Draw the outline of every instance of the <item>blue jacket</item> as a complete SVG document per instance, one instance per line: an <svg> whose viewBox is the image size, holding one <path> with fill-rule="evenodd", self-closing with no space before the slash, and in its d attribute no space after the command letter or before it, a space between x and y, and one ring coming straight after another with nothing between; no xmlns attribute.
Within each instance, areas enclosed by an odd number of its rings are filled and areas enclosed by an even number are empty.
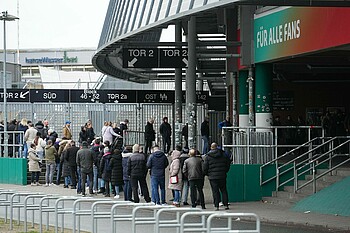
<svg viewBox="0 0 350 233"><path fill-rule="evenodd" d="M147 167L151 170L151 176L161 177L165 176L165 170L166 168L169 164L168 159L163 152L158 150L151 154L149 158L147 163Z"/></svg>

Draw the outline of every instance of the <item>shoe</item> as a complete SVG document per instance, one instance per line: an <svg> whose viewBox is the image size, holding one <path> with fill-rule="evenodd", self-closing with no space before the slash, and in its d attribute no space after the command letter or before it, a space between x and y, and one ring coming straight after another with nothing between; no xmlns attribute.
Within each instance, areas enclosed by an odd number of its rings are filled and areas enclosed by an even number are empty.
<svg viewBox="0 0 350 233"><path fill-rule="evenodd" d="M86 194L84 193L83 192L82 197L86 197Z"/></svg>
<svg viewBox="0 0 350 233"><path fill-rule="evenodd" d="M215 211L219 211L219 207L217 207L216 206Z"/></svg>
<svg viewBox="0 0 350 233"><path fill-rule="evenodd" d="M81 191L77 191L77 193L78 195L82 193Z"/></svg>
<svg viewBox="0 0 350 233"><path fill-rule="evenodd" d="M104 197L110 197L110 194L105 194Z"/></svg>
<svg viewBox="0 0 350 233"><path fill-rule="evenodd" d="M170 199L169 201L174 201L174 199Z"/></svg>
<svg viewBox="0 0 350 233"><path fill-rule="evenodd" d="M43 186L48 187L50 185L47 183Z"/></svg>
<svg viewBox="0 0 350 233"><path fill-rule="evenodd" d="M227 206L226 205L225 210L229 210L229 207Z"/></svg>
<svg viewBox="0 0 350 233"><path fill-rule="evenodd" d="M184 207L185 206L189 205L189 203L187 202L183 202Z"/></svg>
<svg viewBox="0 0 350 233"><path fill-rule="evenodd" d="M220 207L224 205L223 204L222 202L219 202L219 205Z"/></svg>
<svg viewBox="0 0 350 233"><path fill-rule="evenodd" d="M32 186L34 186L36 184L32 182L31 185Z"/></svg>
<svg viewBox="0 0 350 233"><path fill-rule="evenodd" d="M71 186L70 189L76 189L76 186Z"/></svg>
<svg viewBox="0 0 350 233"><path fill-rule="evenodd" d="M63 188L68 188L68 185L64 185Z"/></svg>
<svg viewBox="0 0 350 233"><path fill-rule="evenodd" d="M36 186L40 186L42 185L38 182L37 181Z"/></svg>
<svg viewBox="0 0 350 233"><path fill-rule="evenodd" d="M204 206L202 206L202 209L206 209L206 207Z"/></svg>
<svg viewBox="0 0 350 233"><path fill-rule="evenodd" d="M168 204L166 203L162 203L161 206L168 206Z"/></svg>
<svg viewBox="0 0 350 233"><path fill-rule="evenodd" d="M120 197L120 195L116 195L115 194L114 199L119 199Z"/></svg>

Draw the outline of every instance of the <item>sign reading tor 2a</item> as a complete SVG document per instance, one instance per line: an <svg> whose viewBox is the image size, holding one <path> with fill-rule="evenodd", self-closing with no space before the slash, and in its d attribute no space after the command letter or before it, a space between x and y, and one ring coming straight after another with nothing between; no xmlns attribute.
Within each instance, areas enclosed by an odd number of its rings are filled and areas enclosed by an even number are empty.
<svg viewBox="0 0 350 233"><path fill-rule="evenodd" d="M156 48L124 48L123 51L123 68L153 68L158 67L158 49Z"/></svg>

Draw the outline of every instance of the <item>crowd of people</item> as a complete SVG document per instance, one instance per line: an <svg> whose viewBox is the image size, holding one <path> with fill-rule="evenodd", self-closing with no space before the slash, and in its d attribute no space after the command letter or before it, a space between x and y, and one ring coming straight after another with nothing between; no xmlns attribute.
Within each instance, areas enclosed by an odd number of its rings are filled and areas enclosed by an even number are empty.
<svg viewBox="0 0 350 233"><path fill-rule="evenodd" d="M170 190L173 195L172 204L176 206L189 205L188 201L189 195L192 207L200 206L205 209L205 198L203 193L204 179L208 176L213 195L214 205L219 211L219 201L228 209L228 197L226 187L226 176L231 162L229 157L214 142L202 156L195 148L188 149L187 144L183 147L179 145L171 152L171 128L165 116L159 130L163 138L163 146L154 145L155 133L153 126L154 120L150 117L145 128L145 147L136 144L123 147L115 142L122 139L123 131L128 130L128 119L118 124L105 122L101 132L101 136L96 136L90 120L82 127L79 136L79 147L73 139L70 126L71 122L67 120L62 130L62 137L58 137L58 133L50 129L47 121L34 124L23 119L18 125L17 130L23 130L25 143L24 154L28 161L29 170L32 174L31 185L40 185L39 176L44 165L46 169L44 186L57 186L63 183L63 188L76 189L77 193L84 196L89 195L102 195L109 197L120 198L122 193L125 201L140 202L140 197L144 198L145 202L152 202L159 205L167 205L166 191ZM203 134L208 133L206 119L203 125ZM146 179L150 179L150 191Z"/></svg>

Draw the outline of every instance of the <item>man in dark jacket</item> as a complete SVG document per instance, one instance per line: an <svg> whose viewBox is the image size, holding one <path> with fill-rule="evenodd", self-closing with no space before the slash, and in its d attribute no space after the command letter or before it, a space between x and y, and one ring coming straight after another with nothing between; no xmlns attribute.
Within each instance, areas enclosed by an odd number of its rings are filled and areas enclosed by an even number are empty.
<svg viewBox="0 0 350 233"><path fill-rule="evenodd" d="M166 168L169 164L168 160L165 154L161 151L160 152L159 146L155 145L153 148L153 152L150 156L147 163L147 167L151 170L151 187L152 193L151 191L152 201L156 204L162 204L162 205L166 203L165 196L166 198L165 183L165 170ZM159 188L161 193L161 197L159 197L159 191L158 193Z"/></svg>
<svg viewBox="0 0 350 233"><path fill-rule="evenodd" d="M162 148L165 154L167 154L169 152L171 143L171 126L168 122L168 117L164 117L163 119L163 123L160 126L160 133L162 137Z"/></svg>
<svg viewBox="0 0 350 233"><path fill-rule="evenodd" d="M134 197L134 201L135 203L139 203L138 188L138 183L140 183L141 191L143 194L146 202L150 202L151 200L149 196L149 193L146 181L147 168L146 165L146 159L144 154L139 153L139 145L135 144L132 149L133 153L129 158L127 163L128 167L128 174L130 177L130 181Z"/></svg>
<svg viewBox="0 0 350 233"><path fill-rule="evenodd" d="M205 154L209 151L209 122L208 117L205 117L203 122L201 124L201 135L203 142L203 149L202 153Z"/></svg>
<svg viewBox="0 0 350 233"><path fill-rule="evenodd" d="M150 154L151 152L152 142L155 141L155 132L153 126L154 121L153 118L150 118L147 123L145 127L145 152L146 154Z"/></svg>
<svg viewBox="0 0 350 233"><path fill-rule="evenodd" d="M228 203L228 195L226 187L226 175L230 168L230 159L225 155L223 150L218 149L217 143L211 143L211 149L206 155L204 159L203 170L204 174L207 175L211 186L215 209L219 210L220 195L222 195L224 205L226 210L229 210Z"/></svg>
<svg viewBox="0 0 350 233"><path fill-rule="evenodd" d="M45 139L47 137L48 133L48 129L46 128L45 127L42 121L38 121L35 125L35 129L36 128L38 132L40 132L42 138Z"/></svg>
<svg viewBox="0 0 350 233"><path fill-rule="evenodd" d="M94 152L88 148L88 144L86 141L82 142L82 147L77 153L76 161L79 168L81 172L82 182L81 187L82 185L82 195L86 197L85 189L85 185L87 177L88 176L90 181L94 180L93 179L93 170L94 156ZM89 182L89 193L93 195L93 182Z"/></svg>
<svg viewBox="0 0 350 233"><path fill-rule="evenodd" d="M65 160L68 161L68 164L70 168L70 173L72 181L72 184L71 189L76 189L77 187L77 176L78 178L78 186L77 193L81 193L81 181L80 177L77 173L77 163L76 161L77 153L79 149L75 144L75 141L71 141L70 143L72 147L68 148L66 153L65 156L66 156Z"/></svg>
<svg viewBox="0 0 350 233"><path fill-rule="evenodd" d="M183 168L183 172L187 177L189 182L190 188L190 192L192 207L196 207L197 203L197 191L198 191L200 203L201 203L202 209L206 209L205 204L203 189L204 183L204 177L202 167L203 161L200 155L197 156L197 153L195 149L190 149L189 154L190 158L186 159L184 162Z"/></svg>

